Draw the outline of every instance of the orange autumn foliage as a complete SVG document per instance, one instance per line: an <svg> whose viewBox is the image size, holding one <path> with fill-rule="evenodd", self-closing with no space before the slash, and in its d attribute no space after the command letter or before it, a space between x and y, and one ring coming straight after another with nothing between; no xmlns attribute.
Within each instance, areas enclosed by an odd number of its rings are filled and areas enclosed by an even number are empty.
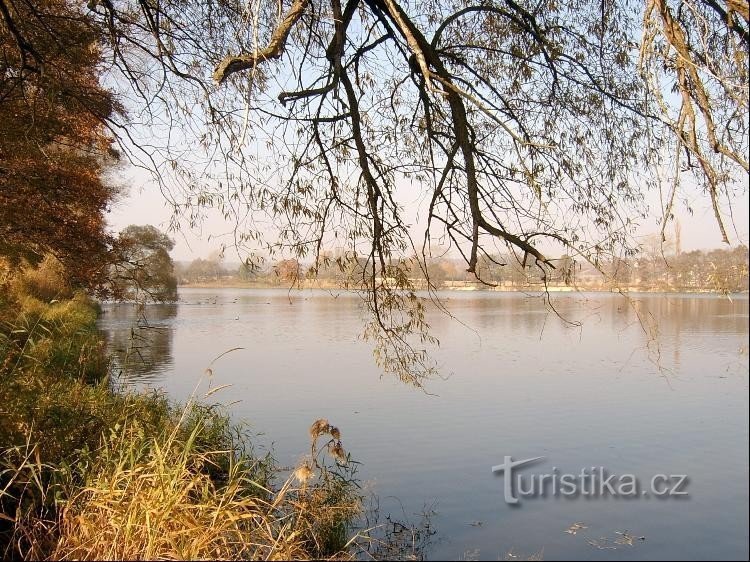
<svg viewBox="0 0 750 562"><path fill-rule="evenodd" d="M103 174L116 158L105 124L120 111L112 94L101 85L102 57L98 42L102 35L84 12L86 6L66 0L47 0L41 3L28 0L0 0L0 254L12 262L21 260L38 261L46 254L53 254L67 267L75 283L96 288L102 281L112 240L106 232L105 213L115 194L114 188L103 179Z"/></svg>

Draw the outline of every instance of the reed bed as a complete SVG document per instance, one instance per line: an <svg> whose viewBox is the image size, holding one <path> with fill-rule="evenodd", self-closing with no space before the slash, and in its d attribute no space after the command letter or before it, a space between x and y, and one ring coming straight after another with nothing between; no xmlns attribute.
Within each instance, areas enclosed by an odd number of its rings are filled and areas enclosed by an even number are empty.
<svg viewBox="0 0 750 562"><path fill-rule="evenodd" d="M236 457L233 451L202 451L194 445L204 425L199 422L185 439L177 430L162 440L137 439L123 430L105 445L89 480L63 507L59 520L59 538L51 555L54 559L108 560L129 559L188 559L265 560L346 557L345 545L330 540L330 529L346 523L360 512L359 498L349 493L341 494L337 484L324 472L318 471L313 485L308 480L297 485L293 475L276 489L267 481L268 461ZM217 467L228 464L220 479L212 477L206 467Z"/></svg>
<svg viewBox="0 0 750 562"><path fill-rule="evenodd" d="M105 346L96 328L96 305L85 296L72 291L65 282L64 272L54 260L47 260L39 266L13 271L0 265L0 552L4 559L30 560L213 559L240 560L312 559L347 559L377 557L377 553L393 552L393 536L377 539L378 524L362 525L368 520L354 462L342 445L340 430L322 418L310 426L310 450L295 468L281 470L270 454L256 455L245 431L233 425L222 407L206 403L218 389L178 407L159 393L132 393L114 388L109 379ZM419 552L414 549L397 547L402 552Z"/></svg>
<svg viewBox="0 0 750 562"><path fill-rule="evenodd" d="M200 437L217 414L211 409L203 409L187 432L185 415L170 433L154 438L128 426L115 428L99 450L80 458L74 468L42 464L33 445L15 451L20 462L4 470L6 485L0 493L13 500L16 511L4 515L14 526L6 553L27 559L81 560L202 559L251 560L306 559L351 559L353 541L346 540L353 520L361 513L362 503L349 468L336 459L331 460L326 447L314 458L309 457L279 484L273 485L278 472L269 456L259 459L237 453L237 449L207 450L199 445Z"/></svg>
<svg viewBox="0 0 750 562"><path fill-rule="evenodd" d="M249 434L234 424L222 406L207 402L222 390L220 386L179 406L157 392L132 392L116 388L109 379L107 350L96 326L97 304L67 285L64 270L51 257L37 266L11 268L0 262L0 556L13 560L199 560L358 559L390 557L396 552L410 559L420 559L431 529L375 522L356 476L357 464L344 449L339 428L320 418L309 427L310 449L296 467L281 469L270 454L256 455Z"/></svg>

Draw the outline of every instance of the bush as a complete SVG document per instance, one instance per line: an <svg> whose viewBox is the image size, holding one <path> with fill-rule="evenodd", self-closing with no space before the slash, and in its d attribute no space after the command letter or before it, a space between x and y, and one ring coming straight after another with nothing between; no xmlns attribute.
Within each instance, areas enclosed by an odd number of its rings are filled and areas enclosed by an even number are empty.
<svg viewBox="0 0 750 562"><path fill-rule="evenodd" d="M52 256L47 256L36 267L26 263L21 269L20 274L15 275L12 280L12 291L17 295L27 295L47 303L56 299L60 300L69 299L73 296L73 290L63 265Z"/></svg>

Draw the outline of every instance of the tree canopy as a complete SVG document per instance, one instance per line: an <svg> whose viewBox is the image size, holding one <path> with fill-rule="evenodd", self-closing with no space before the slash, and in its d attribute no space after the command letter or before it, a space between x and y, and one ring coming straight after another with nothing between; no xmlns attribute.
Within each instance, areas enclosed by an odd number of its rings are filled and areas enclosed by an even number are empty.
<svg viewBox="0 0 750 562"><path fill-rule="evenodd" d="M118 258L111 267L109 276L113 294L119 298L142 302L148 300L160 302L173 302L177 300L177 280L173 261L169 254L175 243L170 238L152 225L130 225L119 234L116 246Z"/></svg>
<svg viewBox="0 0 750 562"><path fill-rule="evenodd" d="M247 4L225 0L211 2L124 0L89 4L103 22L109 22L116 65L145 103L152 139L167 125L180 125L181 131L140 152L174 167L190 209L213 205L236 217L249 209L267 213L279 228L271 244L293 246L298 253L318 251L327 234L366 242L376 268L385 270L388 257L409 245L403 213L395 196L398 181L415 181L428 202L429 238L445 235L463 254L471 272L487 246L498 241L542 263L549 263L540 248L547 237L586 255L623 246L634 221L645 209L638 207L647 186L666 188L662 213L669 220L681 177L692 174L713 202L721 235L727 237L719 198L730 193L738 173L747 172L747 89L748 3L700 0L496 2L433 2L399 3L394 0L259 2ZM195 165L203 156L208 166L197 171ZM247 230L238 238L256 240Z"/></svg>
<svg viewBox="0 0 750 562"><path fill-rule="evenodd" d="M13 260L26 259L37 262L48 252L63 262L79 284L94 286L101 283L111 239L106 230L105 212L116 192L103 178L104 171L115 159L112 136L107 134L103 124L120 110L113 94L100 84L102 34L93 17L66 0L51 0L41 3L2 0L0 7L0 254Z"/></svg>

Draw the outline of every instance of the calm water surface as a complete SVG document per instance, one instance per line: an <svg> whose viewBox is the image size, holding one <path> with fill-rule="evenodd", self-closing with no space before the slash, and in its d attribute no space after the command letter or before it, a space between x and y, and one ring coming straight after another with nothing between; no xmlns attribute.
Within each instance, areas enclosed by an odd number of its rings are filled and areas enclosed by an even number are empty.
<svg viewBox="0 0 750 562"><path fill-rule="evenodd" d="M656 322L658 346L644 331L625 299L615 295L563 294L553 298L557 310L564 318L582 320L581 327L571 327L546 309L541 298L514 293L443 293L456 320L435 312L429 318L442 346L433 354L446 378L432 381L424 393L382 376L372 360L371 345L360 340L363 318L358 297L321 291L182 289L178 305L146 307L151 328L131 331L135 310L126 305L108 306L101 322L117 355L132 348L122 379L133 386L162 388L178 400L190 397L212 360L231 348L242 347L213 363L214 385L233 385L211 397L229 404L236 419L246 421L282 464L294 465L309 448L307 430L311 422L322 416L341 428L344 446L362 465L360 475L380 497L382 512L415 518L427 506L437 533L428 552L429 558L504 559L509 551L520 557L542 552L544 559L748 559L748 297L638 295L634 297ZM604 467L612 474L634 474L647 484L654 474L688 474L688 499L559 498L525 498L514 508L503 501L503 479L490 472L507 454L519 459L542 456L546 459L528 472L578 472L585 467ZM632 546L614 544L618 531L646 537ZM588 526L573 536L564 531L576 521ZM588 542L604 539L616 550L602 550Z"/></svg>

